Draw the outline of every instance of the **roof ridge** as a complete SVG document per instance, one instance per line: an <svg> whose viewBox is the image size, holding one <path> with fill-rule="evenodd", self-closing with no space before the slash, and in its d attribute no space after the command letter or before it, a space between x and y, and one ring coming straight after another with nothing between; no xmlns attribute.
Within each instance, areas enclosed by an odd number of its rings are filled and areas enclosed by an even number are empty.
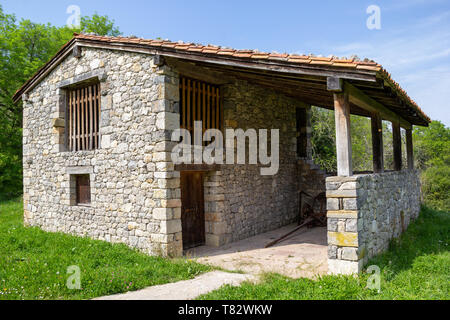
<svg viewBox="0 0 450 320"><path fill-rule="evenodd" d="M314 53L305 54L291 53L293 54L285 53L271 52L261 51L257 49L238 49L225 46L210 44L204 44L192 42L186 42L182 40L174 41L167 39L153 39L138 37L133 35L129 36L102 36L91 33L74 33L74 37L79 39L94 38L103 40L110 39L122 39L120 40L132 39L136 41L164 43L166 45L174 45L177 47L185 46L202 48L211 48L242 53L246 53L262 55L286 55L293 58L302 57L306 59L330 61L336 61L340 63L357 63L363 65L369 65L382 66L371 59L365 58L362 61L358 56L344 57L338 57L333 55L325 56L312 54Z"/></svg>

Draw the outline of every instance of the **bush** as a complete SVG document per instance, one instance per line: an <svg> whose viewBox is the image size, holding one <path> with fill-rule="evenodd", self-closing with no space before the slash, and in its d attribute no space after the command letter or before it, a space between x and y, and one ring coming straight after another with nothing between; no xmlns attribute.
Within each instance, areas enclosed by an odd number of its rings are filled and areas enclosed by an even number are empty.
<svg viewBox="0 0 450 320"><path fill-rule="evenodd" d="M423 196L426 204L436 209L441 210L450 211L450 165L443 163L443 164L431 166L422 173L422 186Z"/></svg>

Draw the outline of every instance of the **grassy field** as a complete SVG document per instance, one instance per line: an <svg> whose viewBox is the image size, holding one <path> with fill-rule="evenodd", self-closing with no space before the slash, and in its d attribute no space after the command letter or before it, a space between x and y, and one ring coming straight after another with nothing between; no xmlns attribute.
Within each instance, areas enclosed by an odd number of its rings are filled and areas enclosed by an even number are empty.
<svg viewBox="0 0 450 320"><path fill-rule="evenodd" d="M148 256L131 249L124 245L116 244L76 237L59 233L46 233L37 228L24 228L22 220L22 205L20 200L0 202L0 299L86 299L99 296L135 290L148 286L192 278L203 272L208 271L209 267L183 259L177 259L173 260ZM67 289L66 283L69 276L66 269L73 264L79 266L81 273L81 290Z"/></svg>
<svg viewBox="0 0 450 320"><path fill-rule="evenodd" d="M22 205L20 200L0 203L0 299L86 299L99 296L135 290L148 286L192 278L210 268L185 259L167 259L147 256L120 244L113 244L57 233L46 233L37 228L24 228L22 224ZM365 274L358 277L326 276L316 280L288 278L277 274L266 274L261 282L257 284L245 283L239 287L224 286L220 289L199 297L199 299L395 299L448 299L450 291L450 254L448 246L450 231L450 216L448 212L439 212L424 207L420 216L408 229L399 240L393 242L389 251L372 260L369 264L379 266L381 270L381 292L365 288L369 275ZM72 265L78 265L81 271L81 290L67 289L66 283L69 276L66 269Z"/></svg>
<svg viewBox="0 0 450 320"><path fill-rule="evenodd" d="M246 283L238 287L225 286L208 294L199 297L199 299L309 299L449 299L450 289L450 254L448 245L450 232L450 216L448 212L438 212L428 208L423 208L420 217L413 223L409 227L399 240L392 242L389 251L370 261L369 265L378 265L381 270L381 292L366 288L369 275L365 274L358 277L344 276L325 276L315 281L307 279L293 279L274 274L267 274L261 283L256 284Z"/></svg>

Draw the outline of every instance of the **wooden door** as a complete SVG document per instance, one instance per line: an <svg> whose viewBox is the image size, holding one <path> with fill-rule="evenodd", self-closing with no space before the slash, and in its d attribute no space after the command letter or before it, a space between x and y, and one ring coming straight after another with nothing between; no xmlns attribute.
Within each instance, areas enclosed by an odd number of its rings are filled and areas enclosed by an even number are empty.
<svg viewBox="0 0 450 320"><path fill-rule="evenodd" d="M205 224L204 203L203 180L203 172L181 172L181 187L182 209L181 217L182 223L182 228L183 250L202 245L205 243Z"/></svg>

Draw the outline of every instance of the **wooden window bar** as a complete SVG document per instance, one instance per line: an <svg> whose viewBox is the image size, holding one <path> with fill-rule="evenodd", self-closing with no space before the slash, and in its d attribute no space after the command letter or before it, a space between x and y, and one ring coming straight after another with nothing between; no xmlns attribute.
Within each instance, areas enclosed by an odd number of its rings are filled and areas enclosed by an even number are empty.
<svg viewBox="0 0 450 320"><path fill-rule="evenodd" d="M68 89L67 95L68 101L68 147L70 151L80 151L97 149L99 146L99 130L100 108L100 84L98 83L79 88Z"/></svg>
<svg viewBox="0 0 450 320"><path fill-rule="evenodd" d="M223 130L223 121L221 95L219 87L205 82L184 77L180 77L180 97L181 101L180 116L180 127L189 130L193 140L194 121L202 121L202 133L209 129L215 128L216 129Z"/></svg>

